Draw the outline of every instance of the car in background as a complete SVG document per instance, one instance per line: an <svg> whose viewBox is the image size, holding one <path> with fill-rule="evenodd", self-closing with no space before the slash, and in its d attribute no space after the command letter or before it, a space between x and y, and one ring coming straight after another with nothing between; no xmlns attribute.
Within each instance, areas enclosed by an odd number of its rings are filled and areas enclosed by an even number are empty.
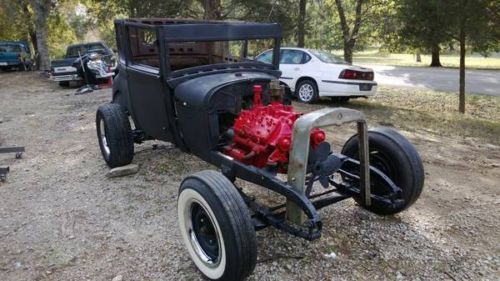
<svg viewBox="0 0 500 281"><path fill-rule="evenodd" d="M3 71L9 71L15 68L19 70L31 70L32 60L30 50L27 43L22 41L0 41L0 69Z"/></svg>
<svg viewBox="0 0 500 281"><path fill-rule="evenodd" d="M287 85L300 102L311 103L322 97L330 97L337 101L346 102L351 98L366 97L375 95L377 88L377 84L374 80L374 73L372 69L351 65L342 60L331 53L319 50L300 48L280 48L280 62L279 67L282 72L280 80ZM255 60L269 64L272 62L272 50L268 50L256 56Z"/></svg>
<svg viewBox="0 0 500 281"><path fill-rule="evenodd" d="M67 87L73 81L81 81L82 79L77 73L77 69L73 65L76 59L86 54L95 53L99 54L111 69L113 72L116 68L116 60L113 51L103 42L90 42L92 43L87 43L71 45L67 47L66 54L63 59L55 60L51 61L51 75L50 79L59 83L60 86Z"/></svg>

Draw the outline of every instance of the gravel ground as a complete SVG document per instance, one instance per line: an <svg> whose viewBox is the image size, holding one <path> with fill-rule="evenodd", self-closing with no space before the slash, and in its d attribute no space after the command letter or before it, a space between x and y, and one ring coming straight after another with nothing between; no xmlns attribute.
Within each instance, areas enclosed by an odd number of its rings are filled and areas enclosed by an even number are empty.
<svg viewBox="0 0 500 281"><path fill-rule="evenodd" d="M7 182L0 184L0 280L202 280L182 244L176 221L176 197L182 177L211 166L164 143L154 150L151 142L136 146L135 163L140 165L139 173L131 176L110 179L104 176L108 170L98 150L94 122L96 108L110 99L110 90L103 90L80 96L73 96L74 89L63 89L30 73L0 73L0 146L23 145L26 149L23 159L15 160L13 155L0 155L0 164L12 167ZM312 242L292 237L271 228L258 232L258 262L251 280L500 280L500 147L476 140L470 141L432 134L425 130L416 129L404 134L415 144L423 159L426 171L425 191L411 209L392 217L381 217L362 210L351 199L321 210L324 228L322 238ZM345 140L348 132L340 129L335 136ZM306 111L316 109L323 105L298 106Z"/></svg>

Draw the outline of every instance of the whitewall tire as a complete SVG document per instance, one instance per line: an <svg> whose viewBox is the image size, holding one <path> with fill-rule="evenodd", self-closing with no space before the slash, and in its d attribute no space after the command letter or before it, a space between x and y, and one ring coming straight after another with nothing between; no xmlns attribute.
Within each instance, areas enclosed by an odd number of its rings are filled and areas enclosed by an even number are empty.
<svg viewBox="0 0 500 281"><path fill-rule="evenodd" d="M256 241L255 232L247 206L232 183L220 173L207 170L189 176L181 184L178 200L178 217L181 234L185 245L192 260L201 273L211 280L241 280L248 276L254 269L256 261Z"/></svg>

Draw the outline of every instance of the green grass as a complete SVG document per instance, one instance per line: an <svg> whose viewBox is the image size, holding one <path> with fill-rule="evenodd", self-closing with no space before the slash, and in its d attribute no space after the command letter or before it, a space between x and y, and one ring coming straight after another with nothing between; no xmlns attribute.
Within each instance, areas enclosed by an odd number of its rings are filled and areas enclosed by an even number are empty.
<svg viewBox="0 0 500 281"><path fill-rule="evenodd" d="M339 105L326 100L314 105L304 105L296 104L299 110L310 111L327 106L343 106L363 111L371 125L377 125L388 126L413 132L423 132L441 136L446 136L464 138L473 138L483 142L500 145L500 97L466 95L466 114L458 114L458 95L454 94L421 89L380 86L377 95L368 99L354 99L348 103Z"/></svg>
<svg viewBox="0 0 500 281"><path fill-rule="evenodd" d="M431 55L422 54L421 56L422 62L417 63L415 54L387 53L381 53L377 48L371 49L361 52L355 52L353 60L353 64L378 64L398 66L427 67L430 65L431 59ZM500 69L500 54L493 54L489 57L486 58L476 53L472 54L468 53L466 57L466 68L473 69ZM443 67L455 68L459 67L459 54L450 54L442 53L440 59ZM342 52L333 52L338 55L342 55Z"/></svg>

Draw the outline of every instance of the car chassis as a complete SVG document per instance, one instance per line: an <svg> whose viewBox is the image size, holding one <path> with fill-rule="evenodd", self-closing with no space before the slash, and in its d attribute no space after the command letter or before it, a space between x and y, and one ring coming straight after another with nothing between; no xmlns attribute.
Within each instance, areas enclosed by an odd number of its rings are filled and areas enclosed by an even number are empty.
<svg viewBox="0 0 500 281"><path fill-rule="evenodd" d="M250 153L236 160L227 144L219 144L226 133L216 135L219 131L229 132L225 139L237 139L231 129L219 128L222 111L232 99L241 101L240 93L219 94L221 90L235 83L246 83L241 93L253 84L253 103L249 108L236 110L236 116L242 112L266 108L267 104L259 105L261 89L280 75L278 67L281 32L278 24L154 19L115 20L120 59L119 72L114 84L112 104L100 107L96 119L97 134L102 153L109 166L113 167L131 163L133 155L133 142L139 143L152 138L172 142L184 152L191 153L219 168L221 173L203 171L183 180L179 194L179 221L184 240L194 262L203 274L213 280L235 280L244 278L251 273L255 265L256 254L255 235L248 227L258 230L271 226L304 239L313 240L321 237L322 223L317 210L348 198L355 198L360 205L378 214L394 214L410 206L418 197L423 187L423 167L417 152L408 141L391 129L368 130L364 115L359 111L346 108L326 108L301 115L291 124L290 149L287 155L287 182L278 178L276 169L258 167L247 162ZM243 52L246 57L248 39L265 38L274 40L273 65L253 62L225 63L197 66L173 71L169 54L173 50L169 44L176 42L209 42L219 40L245 40ZM156 115L145 111L155 111L157 100L147 104L147 97L134 98L133 78L139 81L146 87L143 67L130 65L132 53L127 47L134 45L137 36L126 36L141 28L154 31L160 59L158 72L151 72L161 87L161 104L167 115L163 126ZM347 141L341 153L330 152L330 146L322 143L313 145L311 132L323 128L342 125L347 123L357 123L357 134ZM286 203L273 206L264 205L235 185L235 179L241 179L272 191L286 198ZM274 103L276 107L295 113L283 94L285 90L281 86L282 104ZM315 192L314 182L320 182L326 191ZM223 237L228 224L233 228L229 238ZM135 129L130 129L129 114L134 121ZM167 127L171 134L162 136ZM202 224L206 217L210 224ZM231 224L231 218L240 222ZM213 115L218 120L211 123ZM375 165L369 165L372 157ZM234 204L223 203L226 199Z"/></svg>

